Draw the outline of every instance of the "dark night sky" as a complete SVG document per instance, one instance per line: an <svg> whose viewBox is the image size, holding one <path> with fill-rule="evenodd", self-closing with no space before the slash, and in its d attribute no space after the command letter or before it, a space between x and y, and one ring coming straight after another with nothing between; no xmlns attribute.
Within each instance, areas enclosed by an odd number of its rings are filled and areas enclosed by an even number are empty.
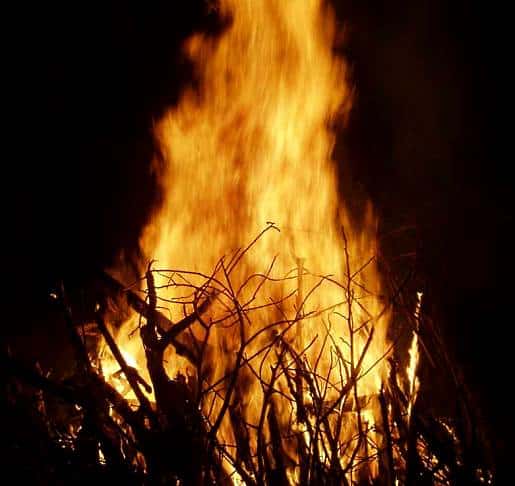
<svg viewBox="0 0 515 486"><path fill-rule="evenodd" d="M505 153L508 126L500 121L508 91L505 79L507 32L497 18L503 14L477 1L346 1L337 7L339 17L348 23L349 37L345 52L352 67L358 95L347 133L335 152L344 155L347 165L341 168L345 185L370 195L378 209L385 229L415 224L420 268L427 280L435 311L446 330L450 347L465 368L469 381L481 398L500 453L513 421L506 410L495 408L502 395L495 381L508 378L512 317L510 309L513 270L510 195L509 159ZM12 165L13 195L15 239L15 302L30 310L30 332L39 325L38 314L44 312L47 292L55 278L63 276L77 287L93 271L107 266L121 247L134 245L153 198L153 181L148 168L154 151L151 132L152 121L176 100L182 82L189 79L188 67L177 53L182 40L194 29L216 28L214 19L204 14L201 0L158 2L54 2L20 11L20 27L14 36L20 48L13 57L16 76L16 150Z"/></svg>

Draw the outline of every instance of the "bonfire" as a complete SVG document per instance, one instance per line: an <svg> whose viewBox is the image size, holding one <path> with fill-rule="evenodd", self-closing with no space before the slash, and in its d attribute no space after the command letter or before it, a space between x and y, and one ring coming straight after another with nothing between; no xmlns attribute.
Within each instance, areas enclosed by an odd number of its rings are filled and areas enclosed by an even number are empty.
<svg viewBox="0 0 515 486"><path fill-rule="evenodd" d="M331 159L337 130L344 130L353 92L344 60L333 53L337 27L331 9L321 0L254 1L222 0L216 5L227 26L219 38L197 33L183 47L195 67L195 82L155 127L160 152L155 161L163 200L141 235L140 275L135 275L122 266L109 269L97 279L104 296L97 300L92 321L78 324L63 285L51 295L63 309L75 358L74 373L65 381L55 381L37 369L26 368L9 355L5 360L17 381L39 390L35 412L57 452L77 470L102 471L130 484L300 484L442 484L491 484L492 478L476 448L476 432L464 389L448 358L434 323L424 313L424 293L409 277L400 279L381 255L377 237L377 222L370 202L360 215L352 214L338 189L337 164ZM423 396L423 366L436 376L444 369L458 405L454 416L435 413ZM21 400L19 391L10 390L10 400Z"/></svg>

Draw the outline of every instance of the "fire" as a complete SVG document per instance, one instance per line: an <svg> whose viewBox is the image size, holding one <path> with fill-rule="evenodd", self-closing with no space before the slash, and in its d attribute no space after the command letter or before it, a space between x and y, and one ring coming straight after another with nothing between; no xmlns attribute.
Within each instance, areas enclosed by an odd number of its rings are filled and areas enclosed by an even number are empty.
<svg viewBox="0 0 515 486"><path fill-rule="evenodd" d="M410 418L412 409L417 397L420 384L417 374L417 370L419 361L418 337L420 317L423 292L417 292L417 301L414 315L417 326L416 330L413 333L412 341L409 350L409 363L407 368L408 382L408 392L407 394L409 398L408 409L408 419Z"/></svg>
<svg viewBox="0 0 515 486"><path fill-rule="evenodd" d="M317 378L314 387L324 390L326 403L335 400L345 383L355 381L352 399L339 403L340 412L348 411L350 421L344 426L336 425L338 443L358 442L362 434L373 433L378 412L377 396L386 373L384 358L390 348L386 338L389 315L380 299L381 282L374 258L376 253L375 220L370 207L358 228L352 224L346 205L339 198L336 163L331 159L336 136L332 127L343 124L353 98L344 62L333 53L336 31L334 15L323 0L220 0L219 14L228 20L228 27L219 39L197 33L186 42L185 51L195 66L196 83L184 92L177 106L171 109L155 127L164 160L156 164L164 197L162 205L144 232L140 243L150 259L155 259L156 282L165 312L174 323L192 311L191 290L200 275L212 275L227 286L253 311L252 319L242 320L242 325L216 325L227 313L228 302L220 297L203 319L211 325L208 378L210 383L220 382L235 367L241 341L248 341L244 354L250 370L259 370L259 380L249 371L239 374L236 386L244 420L256 428L260 422L268 384L274 377L276 353L258 354L280 332L284 332L284 346L291 346ZM169 348L167 359L169 377L195 375L191 364ZM286 426L293 410L291 404L276 393L270 402L281 428ZM234 256L271 220L280 231L269 231L242 257ZM201 406L208 422L223 406L224 390L220 387L220 396ZM234 443L236 434L229 419L223 418L217 434L222 442ZM194 337L201 343L207 333L201 325L190 328ZM285 391L289 386L283 373L277 371L277 388ZM342 449L340 461L343 467L348 463L353 448ZM190 270L189 282L182 281L176 268ZM248 439L254 452L261 446L255 434ZM313 405L307 389L303 400L308 408ZM288 330L286 322L294 317L299 321ZM337 360L348 364L344 371L334 364ZM238 267L231 267L231 260L242 258ZM361 455L366 455L367 441L363 441ZM319 444L319 451L322 455L327 444ZM296 472L289 470L288 477L295 478Z"/></svg>
<svg viewBox="0 0 515 486"><path fill-rule="evenodd" d="M150 378L146 369L144 353L139 339L131 331L138 325L133 319L129 319L124 325L122 330L115 334L116 343L124 360L128 367L136 370L139 376L144 380L146 385L143 389L150 400L153 401L154 397L149 384ZM110 350L104 338L101 338L98 344L98 356L101 367L101 374L105 377L106 381L110 384L126 399L135 404L137 403L137 398L117 360ZM116 329L110 329L110 332L114 333Z"/></svg>

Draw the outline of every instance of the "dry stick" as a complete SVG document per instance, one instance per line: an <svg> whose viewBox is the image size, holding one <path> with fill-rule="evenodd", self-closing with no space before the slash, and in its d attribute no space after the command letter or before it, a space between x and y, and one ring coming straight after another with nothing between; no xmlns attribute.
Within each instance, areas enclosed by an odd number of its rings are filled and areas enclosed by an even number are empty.
<svg viewBox="0 0 515 486"><path fill-rule="evenodd" d="M358 449L357 447L355 452L357 453ZM248 364L248 362L250 360L246 360ZM353 330L356 332L356 329ZM354 299L355 301L355 298Z"/></svg>
<svg viewBox="0 0 515 486"><path fill-rule="evenodd" d="M148 434L146 426L143 420L143 416L138 413L133 411L125 399L118 393L116 389L104 381L100 376L96 375L96 379L94 382L95 387L92 393L98 393L99 389L102 393L111 404L113 409L116 413L125 423L125 427L114 421L112 417L104 417L109 423L112 428L116 428L121 436L125 439L127 446L131 447L145 454L147 449L148 441L147 442ZM87 389L84 393L91 397L92 389ZM130 434L124 427L130 428ZM86 403L85 409L88 406Z"/></svg>
<svg viewBox="0 0 515 486"><path fill-rule="evenodd" d="M299 349L304 343L304 338L303 325L302 321L304 300L303 295L303 281L302 277L304 260L297 257L297 268L298 280L297 282L296 315L299 319L299 324L296 328L295 344ZM297 395L298 407L304 408L304 401L301 371L297 366L294 379L298 393Z"/></svg>
<svg viewBox="0 0 515 486"><path fill-rule="evenodd" d="M322 407L322 403L317 388L317 386L310 373L306 370L296 352L283 338L282 343L295 361L298 368L302 370L302 374L310 390L312 396L318 404L317 409L318 414L320 414ZM323 424L325 428L325 434L331 448L336 447L336 440L331 431L331 428L328 419L329 412L321 416L323 417L319 422L319 417L317 417L317 422ZM322 440L322 444L325 448L325 445Z"/></svg>
<svg viewBox="0 0 515 486"><path fill-rule="evenodd" d="M314 289L313 288L313 290L314 290Z"/></svg>
<svg viewBox="0 0 515 486"><path fill-rule="evenodd" d="M362 461L358 461L357 467L358 469L358 477L360 478L360 482L362 482L365 484L370 482L370 477L371 473L370 468L370 461L368 445L368 438L369 432L368 421L365 421L365 426L363 434L363 452ZM359 467L362 465L367 467Z"/></svg>
<svg viewBox="0 0 515 486"><path fill-rule="evenodd" d="M230 403L234 389L236 385L245 346L245 337L244 324L242 312L240 305L234 293L234 292L227 272L222 262L222 268L233 296L234 301L238 314L240 325L240 347L238 351L234 368L230 377L230 380L223 404L216 420L212 428L209 433L209 437L211 440L215 437Z"/></svg>
<svg viewBox="0 0 515 486"><path fill-rule="evenodd" d="M403 281L398 287L390 300L393 305L396 298L399 298L400 302L400 308L404 315L410 323L413 321L413 316L404 302L404 293L402 292L409 281L413 277L414 271L409 271ZM419 341L429 362L433 368L437 368L436 364L428 348L422 335L419 332L418 335ZM416 323L412 323L411 330L416 333ZM453 367L451 366L449 362L451 373L453 373ZM388 267L387 261L383 263ZM392 273L388 268L390 275Z"/></svg>
<svg viewBox="0 0 515 486"><path fill-rule="evenodd" d="M284 335L290 330L292 326L298 323L298 319L289 319L285 318L285 319L277 321L263 327L254 334L244 343L244 347L246 347L261 334L275 327L287 324L283 331L275 336L270 345L274 344L281 340ZM318 317L334 307L334 305L318 311L314 311L309 314L304 316L303 319ZM253 360L253 359L264 351L269 349L269 343L265 346L257 351L249 358L244 358L242 365ZM231 373L227 373L209 387L205 392L209 391L230 376Z"/></svg>
<svg viewBox="0 0 515 486"><path fill-rule="evenodd" d="M227 275L230 275L239 262L243 257L257 242L263 235L271 229L274 229L280 233L280 229L272 222L267 222L268 226L258 234L254 240L243 250L240 253L237 258L233 261L231 263L227 270Z"/></svg>
<svg viewBox="0 0 515 486"><path fill-rule="evenodd" d="M344 227L342 227L342 233L344 241L344 250L346 265L346 272L347 282L346 289L348 308L348 317L347 321L349 330L350 356L351 375L355 375L354 348L354 339L353 318L352 305L353 301L352 284L350 269L350 258L348 250L348 243ZM358 401L357 381L353 379L354 383L354 389L355 401L357 409L358 430L361 436L362 431L361 412Z"/></svg>
<svg viewBox="0 0 515 486"><path fill-rule="evenodd" d="M316 277L322 277L329 282L334 284L344 290L346 289L345 285L332 278L332 275L321 275L308 272L309 275ZM353 281L353 284L357 287L362 290L367 294L371 295L371 293L364 285L359 282Z"/></svg>
<svg viewBox="0 0 515 486"><path fill-rule="evenodd" d="M163 363L164 347L160 346L157 334L157 324L152 318L156 313L157 298L151 266L152 262L150 262L146 273L149 299L149 310L147 321L145 325L141 327L140 332L144 347L148 371L153 384L156 401L158 408L167 410L168 406L163 407L163 401L167 395L166 391L168 387L168 377L164 368Z"/></svg>
<svg viewBox="0 0 515 486"><path fill-rule="evenodd" d="M297 309L296 314L296 318L303 318L304 316L303 310L308 300L314 293L327 279L325 276L322 276L319 281L319 282L314 285L300 302L300 304ZM335 305L333 305L328 308L332 308L336 306ZM306 316L313 313L314 312L306 314ZM340 304L335 304L338 305Z"/></svg>
<svg viewBox="0 0 515 486"><path fill-rule="evenodd" d="M330 378L335 366L333 363L333 352L331 348L330 353L330 365L324 380L324 387L322 393L319 392L319 400L320 404L316 424L316 435L322 432L320 425L326 423L325 427L329 426L329 419L320 420L321 418L320 414L323 413L323 405L326 401L328 391ZM325 457L329 459L330 468L333 475L338 475L341 470L338 453L338 444L340 433L338 426L337 426L333 435L335 441L329 444L331 453L327 449L325 443L322 438L322 444L324 448ZM318 390L318 382L315 380L314 382ZM341 412L337 414L339 418L342 416ZM329 409L330 413L335 410Z"/></svg>
<svg viewBox="0 0 515 486"><path fill-rule="evenodd" d="M284 485L288 485L288 480L286 474L286 466L284 462L284 458L286 454L282 446L282 440L280 432L280 427L275 408L274 400L271 398L268 415L268 421L270 434L271 438L272 452L275 464L275 474L270 476L269 484Z"/></svg>
<svg viewBox="0 0 515 486"><path fill-rule="evenodd" d="M288 324L289 326L287 330L294 324L299 322L298 316L292 319L287 318L280 320L276 321L263 327L257 331L249 338L245 344L247 346L254 340L259 336L265 332L275 327L280 326L284 324ZM317 311L311 311L310 313L303 315L302 320L313 319L322 315L326 312L333 309L338 304L332 305ZM284 335L284 332L280 333Z"/></svg>
<svg viewBox="0 0 515 486"><path fill-rule="evenodd" d="M90 360L84 342L80 336L73 321L71 309L68 303L65 292L63 283L61 281L60 290L60 301L64 315L68 334L79 364L83 372L90 374L93 372Z"/></svg>
<svg viewBox="0 0 515 486"><path fill-rule="evenodd" d="M147 363L147 367L154 386L157 407L163 412L169 413L172 397L170 393L170 382L167 374L164 368L164 362L163 357L166 346L162 345L158 338L157 331L157 324L151 319L147 319L146 325L141 328L141 335L144 346ZM150 263L146 272L150 312L150 316L155 315L155 310L157 302L157 296L154 283L154 279ZM184 420L186 417L162 415L166 422L170 420ZM182 397L173 396L174 400L180 400L185 404L189 401ZM212 449L207 452L209 457ZM165 468L168 466L163 462ZM197 468L199 475L201 473Z"/></svg>
<svg viewBox="0 0 515 486"><path fill-rule="evenodd" d="M236 293L237 298L249 282L254 278L261 277L261 282L257 286L253 293L252 298L241 307L245 307L251 303L255 299L257 294L264 284L269 278L271 272L276 262L277 256L274 256L270 265L265 274L253 274L248 277L240 286L240 287Z"/></svg>
<svg viewBox="0 0 515 486"><path fill-rule="evenodd" d="M405 422L404 415L401 410L401 405L406 410L408 403L397 382L397 366L394 360L390 358L389 389L391 397L391 402L394 421L397 427L397 432L400 440L396 441L400 452L406 460L406 444L408 433Z"/></svg>
<svg viewBox="0 0 515 486"><path fill-rule="evenodd" d="M355 276L359 275L362 271L374 261L376 257L374 255L370 257L368 261L367 261L357 270L350 276L350 279L353 280Z"/></svg>
<svg viewBox="0 0 515 486"><path fill-rule="evenodd" d="M238 256L239 256L242 249L243 248L239 247L237 249L233 251L232 255L227 263L227 268L230 268Z"/></svg>
<svg viewBox="0 0 515 486"><path fill-rule="evenodd" d="M187 284L174 284L173 287L180 287L182 286L194 289L190 296L196 296L199 291L207 294L207 300L215 299L230 313L232 309L219 298L224 295L230 301L232 301L229 288L224 285L221 281L215 278L224 260L223 256L215 266L211 275L204 275L203 273L180 270L162 270L156 271L160 276L164 272L168 271L178 275ZM205 283L199 287L191 282L184 276L185 274L190 275L199 276L206 279ZM195 298L190 302L183 302L184 297L177 299L168 299L168 302L173 303L194 303L196 299ZM220 288L215 287L211 282L218 285ZM163 287L168 289L169 285Z"/></svg>
<svg viewBox="0 0 515 486"><path fill-rule="evenodd" d="M218 398L223 401L223 397L217 390L213 390L211 403L210 405L206 415L206 420L209 422L212 412L213 414L214 407L216 403ZM202 397L203 401L204 397ZM212 426L212 424L209 425Z"/></svg>
<svg viewBox="0 0 515 486"><path fill-rule="evenodd" d="M263 283L265 281L263 278ZM293 324L293 323L292 322L292 324ZM248 360L247 359L247 361L248 361Z"/></svg>
<svg viewBox="0 0 515 486"><path fill-rule="evenodd" d="M326 346L328 338L332 340L334 345L334 339L330 332L330 327L324 326L326 329L326 333L321 348L314 365L312 373L315 377L315 383L318 387L318 380L324 380L324 391L320 396L322 403L326 401L325 400L328 390L330 375L332 371L332 350L331 353L331 361L326 379L323 377L318 375L316 371L319 365L319 361ZM347 376L348 372L345 363L341 358L339 361L341 383L343 383L343 378L341 374L341 363L343 363ZM319 422L317 419L316 424L316 431L314 440L318 442L318 437L320 430ZM339 423L337 423L336 432L334 435L337 445L340 434L340 430ZM334 465L335 458L338 454L336 449L333 449L331 461ZM343 418L341 412L339 415L339 419ZM339 347L335 346L338 351L339 351ZM329 457L329 456L326 451L326 456ZM326 447L322 440L322 444ZM330 319L329 322L331 325Z"/></svg>
<svg viewBox="0 0 515 486"><path fill-rule="evenodd" d="M249 357L244 358L242 361L241 366L243 366L250 362L263 352L268 350L272 346L279 342L282 336L288 332L291 328L298 321L293 320L288 322L288 325L281 333L277 334L271 342L266 344L265 346L255 352ZM225 381L230 375L230 373L226 373L219 379L214 383L209 386L203 393L204 394L208 393L221 383ZM244 345L247 346L250 340ZM282 324L287 321L281 321Z"/></svg>
<svg viewBox="0 0 515 486"><path fill-rule="evenodd" d="M359 359L354 369L354 372L352 372L348 382L342 389L340 394L329 408L328 412L325 414L324 418L335 409L343 398L354 386L359 377L359 373L365 356L372 339L374 333L372 328Z"/></svg>
<svg viewBox="0 0 515 486"><path fill-rule="evenodd" d="M343 422L346 397L344 397L339 407L336 421L335 432L335 437L339 440L341 433L342 426ZM336 345L335 351L337 355L338 359L339 371L341 382L343 382L342 366L345 371L347 382L349 379L350 374L345 361L339 348ZM339 455L338 450L333 450L331 459L333 463L339 462Z"/></svg>
<svg viewBox="0 0 515 486"><path fill-rule="evenodd" d="M243 478L245 486L252 486L256 485L256 482L245 470L227 450L227 448L222 446L218 442L215 437L214 442L214 447L219 450L222 455L226 456L230 463L235 469L238 474Z"/></svg>
<svg viewBox="0 0 515 486"><path fill-rule="evenodd" d="M297 267L294 267L287 272L281 277L270 277L269 275L262 273L255 273L249 276L243 283L240 287L244 287L249 284L252 279L259 278L265 279L266 281L273 282L287 282L291 280L298 280L299 276ZM304 277L309 276L321 278L337 285L341 287L340 283L331 278L332 274L324 275L314 274L304 269L300 276ZM274 256L274 260L277 259L277 255Z"/></svg>
<svg viewBox="0 0 515 486"><path fill-rule="evenodd" d="M136 396L142 407L149 417L155 418L149 401L140 388L139 383L144 380L140 377L136 369L128 366L123 356L106 326L104 321L101 316L97 315L96 320L98 327L105 339L113 355L119 364Z"/></svg>
<svg viewBox="0 0 515 486"><path fill-rule="evenodd" d="M124 469L125 465L121 452L114 442L112 430L107 431L106 427L112 429L115 424L110 416L103 418L102 409L108 405L104 396L99 397L93 396L87 399L85 408L88 412L92 425L98 436L99 441L105 454L113 463L116 467ZM84 342L81 338L72 318L71 309L68 304L64 290L64 286L61 282L60 294L69 336L83 373L90 379L96 375L93 370Z"/></svg>
<svg viewBox="0 0 515 486"><path fill-rule="evenodd" d="M336 460L339 436L337 431L333 435L328 416L334 411L329 408L327 418L320 416L324 411L323 407L326 402L327 394L329 389L330 377L334 369L333 356L332 350L330 350L330 361L326 376L318 378L324 383L323 391L319 391L318 380L313 380L317 394L314 398L318 404L317 409L317 413L315 425L315 441L320 442L324 451L326 462L329 457L331 471L331 475L339 476L341 471L341 464ZM331 453L328 451L324 437L324 433L328 438L329 446ZM316 463L319 470L321 466L318 455L316 458ZM330 439L334 436L334 440Z"/></svg>
<svg viewBox="0 0 515 486"><path fill-rule="evenodd" d="M206 289L211 288L210 281L211 283L211 278L200 287L201 288L196 288L193 294L193 299L192 304L194 309L194 313L197 317L197 319L206 330L206 325L202 319L202 315L206 312L214 299L218 297L219 293L218 289L214 288L209 293ZM200 295L206 295L206 300L199 306ZM217 270L215 269L212 275L213 279L215 274Z"/></svg>
<svg viewBox="0 0 515 486"><path fill-rule="evenodd" d="M141 416L139 413L133 411L126 399L112 386L99 376L96 374L96 386L103 390L106 397L112 405L117 414L121 416L124 420L131 428L141 444L143 445L146 433L146 429Z"/></svg>
<svg viewBox="0 0 515 486"><path fill-rule="evenodd" d="M318 285L317 285L313 288L311 292L315 292L314 291L316 288L317 287L322 283L322 280L321 280ZM371 336L368 337L371 338ZM300 307L299 305L298 307Z"/></svg>
<svg viewBox="0 0 515 486"><path fill-rule="evenodd" d="M342 389L338 397L328 409L326 413L322 416L322 420L327 421L328 415L334 411L341 401L351 390L355 390L355 399L356 407L358 407L358 419L360 410L359 398L356 392L356 383L358 380L359 373L365 356L372 339L374 329L372 328L359 359L353 371L352 371L348 382ZM353 463L364 438L363 434L363 430L359 427L362 423L358 422L358 443L354 451L348 464L343 472L344 475L348 470L353 468ZM332 444L332 451L336 450L337 444ZM334 458L334 451L333 456Z"/></svg>
<svg viewBox="0 0 515 486"><path fill-rule="evenodd" d="M176 324L162 335L159 345L165 349L169 344L173 344L179 334L190 327L194 322L198 320L200 316L206 312L210 307L214 299L214 295L208 298L199 306L196 305L196 300L194 306L195 308L193 313L183 318L180 322Z"/></svg>
<svg viewBox="0 0 515 486"><path fill-rule="evenodd" d="M388 356L391 352L399 340L402 335L400 332L392 342L385 352L370 365L363 373L359 375L358 379L362 379L365 376L373 369L383 360L388 357Z"/></svg>
<svg viewBox="0 0 515 486"><path fill-rule="evenodd" d="M393 455L393 445L390 427L389 423L388 410L383 388L381 388L379 396L379 403L380 401L383 428L386 440L386 454L387 458L386 465L386 476L385 480L386 482L386 486L394 486L395 482L395 473Z"/></svg>
<svg viewBox="0 0 515 486"><path fill-rule="evenodd" d="M312 381L317 393L315 398L317 399L317 413L321 413L326 402L327 395L330 387L334 389L335 391L339 391L338 387L331 382L331 376L334 370L336 365L333 361L333 350L330 348L329 353L330 359L328 368L325 376L316 373L309 368L309 363L307 362L304 363L309 373L310 378L315 378ZM319 382L323 383L323 390L320 389Z"/></svg>
<svg viewBox="0 0 515 486"><path fill-rule="evenodd" d="M266 350L261 360L261 362L259 368L259 376L261 377L263 374L263 368L266 363L268 356L272 351L274 348L273 344L269 344L271 345L268 345Z"/></svg>
<svg viewBox="0 0 515 486"><path fill-rule="evenodd" d="M326 398L329 388L330 377L334 368L332 351L330 349L330 361L326 376L324 377L317 377L315 374L315 379L312 380L316 391L316 395L311 394L316 404L315 434L313 439L317 445L317 453L315 457L315 461L311 461L310 468L314 468L317 464L317 470L321 469L322 465L320 462L320 454L318 451L318 443L321 443L326 459L331 457L326 445L323 434L328 435L327 428L330 432L329 426L330 426L329 420L320 420ZM332 451L337 447L338 441L338 435L332 434L334 437L334 441L329 441L329 445ZM320 391L318 382L320 380L324 382L323 391ZM338 474L339 466L334 468L334 474ZM325 429L322 429L321 425L324 425Z"/></svg>
<svg viewBox="0 0 515 486"><path fill-rule="evenodd" d="M271 385L265 381L262 377L262 370L259 371L259 372L255 370L249 362L246 362L246 365L252 374L262 386L265 385L269 388ZM281 390L272 386L272 389L273 387L273 392L279 395L289 402L293 402L294 400L284 392ZM278 378L283 375L281 374L283 373L279 373Z"/></svg>
<svg viewBox="0 0 515 486"><path fill-rule="evenodd" d="M217 279L215 276L224 261L224 257L221 257L215 266L213 272L209 275L202 272L177 269L156 269L153 271L159 274L167 273L171 273L175 274L187 283L193 288L197 287L186 279L185 275L189 275L202 278L207 281L211 281L215 283L226 292L229 293L229 289L223 284L221 280Z"/></svg>
<svg viewBox="0 0 515 486"><path fill-rule="evenodd" d="M285 351L283 348L280 353L278 362L275 366L271 368L271 379L268 387L265 391L264 382L261 382L264 394L260 417L258 424L257 435L257 447L258 469L257 484L261 486L264 485L263 479L264 477L264 466L263 462L266 454L266 450L263 450L263 427L267 409L268 408L268 404L273 392L273 386L275 382L278 368L279 368L281 359Z"/></svg>
<svg viewBox="0 0 515 486"><path fill-rule="evenodd" d="M126 295L128 303L134 310L148 321L149 319L155 323L160 329L171 329L174 325L170 320L157 310L153 309L142 299L130 290L124 288L124 286L105 272L102 275L104 282L108 284L113 291ZM185 357L195 366L197 359L194 352L184 344L177 340L177 335L169 341L175 348L178 354ZM189 324L193 324L194 321Z"/></svg>
<svg viewBox="0 0 515 486"><path fill-rule="evenodd" d="M202 386L204 379L202 367L204 360L205 352L210 335L211 329L211 325L206 328L204 339L203 339L199 355L199 358L197 366L197 405L200 406L202 399Z"/></svg>
<svg viewBox="0 0 515 486"><path fill-rule="evenodd" d="M243 417L242 408L241 396L239 393L234 404L229 409L229 414L236 442L236 458L239 464L242 460L245 465L252 473L256 478L257 472L252 457L250 439L250 434L248 424Z"/></svg>
<svg viewBox="0 0 515 486"><path fill-rule="evenodd" d="M215 437L212 442L214 449L218 450L221 456L225 456L238 474L242 477L246 486L255 486L256 482L247 472L227 450L227 446L226 448L225 445L219 443ZM216 469L217 479L220 474L226 475L222 467L218 464L222 461L217 459L213 453L213 464ZM212 484L218 484L217 482Z"/></svg>
<svg viewBox="0 0 515 486"><path fill-rule="evenodd" d="M73 388L68 385L53 382L36 371L8 356L2 353L1 359L2 368L8 371L9 374L17 377L32 386L45 392L55 396L71 404L77 404L92 414L97 414L96 404L92 399L92 395L90 386L84 386ZM136 416L126 401L119 393L96 374L92 373L90 377L93 381L92 385L95 385L112 404L117 413L132 427L136 434L141 433L141 424L137 421ZM99 438L103 445L109 449L111 453L115 453L117 457L114 459L121 465L122 463L121 458L113 449L111 442L111 438L97 423L97 431L100 436ZM109 417L108 421L111 426L115 425Z"/></svg>
<svg viewBox="0 0 515 486"><path fill-rule="evenodd" d="M296 294L296 290L294 290L290 292L290 293L279 299L274 301L252 307L246 307L246 304L241 306L244 308L246 312L252 312L258 310L264 309L270 307L276 307L280 304L284 303L285 302Z"/></svg>
<svg viewBox="0 0 515 486"><path fill-rule="evenodd" d="M362 446L363 439L364 437L362 433L363 432L359 432L357 438L357 443L352 453L348 463L344 470L343 471L344 478L346 474L350 471L351 475L351 482L353 481L352 477L352 473L353 473L355 468L356 468L355 460L358 453Z"/></svg>
<svg viewBox="0 0 515 486"><path fill-rule="evenodd" d="M173 323L161 313L150 308L146 302L131 290L127 289L117 280L105 272L101 272L101 276L104 283L108 285L113 292L126 296L128 304L139 314L146 319L151 319L162 329L168 329L172 327Z"/></svg>
<svg viewBox="0 0 515 486"><path fill-rule="evenodd" d="M311 425L309 421L307 412L302 401L298 399L298 391L294 385L294 383L282 358L279 362L286 380L288 388L297 406L297 422L303 423L305 425L312 442L313 444L313 433ZM302 433L296 433L297 443L297 447L300 457L300 484L307 484L309 480L310 463L312 455L308 455L307 446L306 442ZM314 443L315 452L318 458L318 450L316 442L315 445Z"/></svg>
<svg viewBox="0 0 515 486"><path fill-rule="evenodd" d="M289 402L296 402L297 408L301 410L298 414L301 421L307 421L307 414L303 399L299 398L302 394L302 385L299 386L296 381L297 385L294 392L294 389L289 382L288 387L291 391L289 392L293 395L293 399L289 397L283 392L279 390L273 390L278 394L285 397ZM281 358L281 372L278 377L279 378L284 374L288 382L292 380L292 378L289 373L292 368L290 368L290 364L295 364L295 358L291 363L285 364ZM306 353L309 348L313 345L318 336L315 336L311 341L302 351L299 355L299 357ZM297 367L292 370L297 374ZM262 374L261 367L259 372Z"/></svg>
<svg viewBox="0 0 515 486"><path fill-rule="evenodd" d="M326 345L328 337L329 337L330 333L330 327L324 326L326 329L326 333L322 342L322 345L315 361L315 363L313 368L313 372L316 373L318 368L319 363Z"/></svg>

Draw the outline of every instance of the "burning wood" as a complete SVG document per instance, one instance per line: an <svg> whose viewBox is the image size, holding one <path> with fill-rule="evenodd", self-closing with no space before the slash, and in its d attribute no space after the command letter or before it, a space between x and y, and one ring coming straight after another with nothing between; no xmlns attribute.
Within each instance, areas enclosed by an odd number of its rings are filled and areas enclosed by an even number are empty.
<svg viewBox="0 0 515 486"><path fill-rule="evenodd" d="M87 342L95 341L92 327L83 336L73 324L69 307L70 336L77 350L78 374L65 384L53 381L5 356L5 363L17 378L43 391L43 403L59 399L80 407L79 432L69 432L65 446L82 459L123 475L133 482L177 482L184 484L413 484L459 484L465 477L469 483L488 484L488 477L465 464L465 443L448 421L424 415L412 398L412 380L390 356L390 374L373 394L360 386L367 375L387 362L388 352L370 366L366 358L371 352L375 332L371 322L363 345L355 339L364 329L363 325L348 327L349 319L339 310L352 307L352 301L321 309L309 309L309 296L315 294L328 279L303 271L306 296L299 309L295 291L277 300L264 298L260 293L290 281L299 282L298 275L273 276L273 264L262 274L249 275L238 288L231 277L236 267L221 260L212 274L203 276L193 272L167 271L149 268L146 275L148 304L110 277L109 284L140 309L139 336L133 335L147 359L136 368L128 364L119 332L116 340L98 311L96 341L105 339L120 370L108 375L88 357ZM168 320L159 313L160 291L166 292L167 286L158 289L153 275L167 275L168 286L186 288L191 309L198 309L158 334L158 323ZM213 366L219 344L214 337L218 331L233 332L238 340L226 368ZM167 352L179 342L197 358L173 376L168 371ZM302 348L296 348L296 328L312 318L327 322L323 331ZM336 325L349 329L347 348L357 347L354 363L336 333ZM265 236L265 232L240 254L227 260L243 267L254 246ZM275 318L252 333L252 321L261 319L263 310L276 309ZM43 406L42 419L52 431L56 424ZM252 299L241 299L249 282L253 282ZM347 296L356 294L330 279ZM150 377L152 390L141 375L142 371ZM323 368L324 355L329 357L330 367ZM257 420L247 412L255 406ZM136 400L129 399L129 388ZM259 338L259 348L252 346ZM422 319L418 308L416 319Z"/></svg>
<svg viewBox="0 0 515 486"><path fill-rule="evenodd" d="M71 312L61 294L78 366L77 374L67 385L55 383L7 358L7 364L20 379L81 408L81 432L68 434L69 448L91 463L122 473L133 482L164 484L386 484L430 482L447 485L462 475L480 481L461 461L460 440L444 443L455 432L451 426L434 428L418 410L418 326L407 372L396 365L395 341L387 336L395 299L386 299L376 259L375 219L369 207L360 225L351 224L350 212L338 197L336 170L331 158L335 137L328 124L344 117L352 101L344 62L333 54L335 28L333 16L322 0L255 1L220 0L220 14L231 21L219 40L197 34L188 41L185 50L197 69L197 89L186 90L179 103L158 123L157 134L163 154L159 180L164 191L163 204L140 238L144 253L154 260L140 280L141 288L128 289L109 275L102 276L105 285L132 307L132 316L119 328L110 325L100 307L96 317L97 338L92 347L73 324ZM258 227L271 218L275 219L257 237L251 239ZM420 304L415 319L420 324Z"/></svg>

